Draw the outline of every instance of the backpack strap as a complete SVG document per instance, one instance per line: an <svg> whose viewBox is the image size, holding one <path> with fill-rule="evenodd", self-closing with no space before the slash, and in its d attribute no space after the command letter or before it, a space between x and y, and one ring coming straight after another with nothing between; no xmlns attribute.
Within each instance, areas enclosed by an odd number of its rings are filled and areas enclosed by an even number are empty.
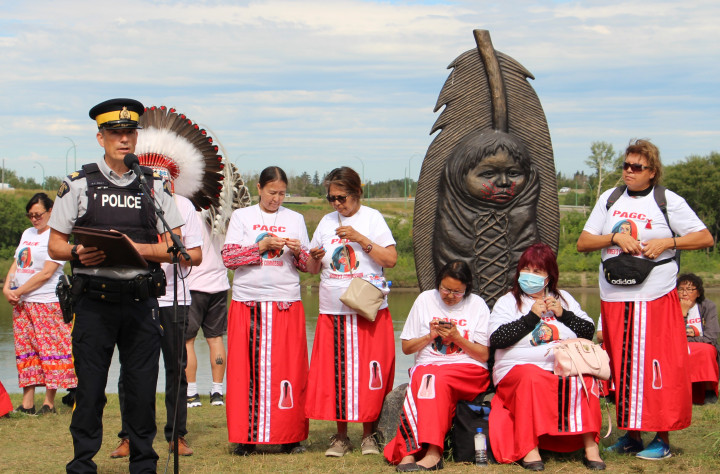
<svg viewBox="0 0 720 474"><path fill-rule="evenodd" d="M658 206L662 212L668 226L673 234L676 235L670 224L667 211L667 201L665 193L666 189L665 187L660 185L656 185L653 190L654 198Z"/></svg>
<svg viewBox="0 0 720 474"><path fill-rule="evenodd" d="M606 210L609 210L614 204L622 195L625 191L627 187L626 185L622 185L615 188L614 190L608 198L606 205Z"/></svg>

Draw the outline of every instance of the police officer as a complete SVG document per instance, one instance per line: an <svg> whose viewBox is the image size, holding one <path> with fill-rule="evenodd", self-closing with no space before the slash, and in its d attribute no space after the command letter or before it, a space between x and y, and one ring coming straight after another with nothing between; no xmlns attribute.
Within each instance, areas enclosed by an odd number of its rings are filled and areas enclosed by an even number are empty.
<svg viewBox="0 0 720 474"><path fill-rule="evenodd" d="M158 263L172 260L167 250L170 240L169 233L165 232L134 172L126 167L123 161L126 154L134 152L137 139L138 120L145 110L139 101L128 99L113 99L98 104L90 110L90 115L98 124L97 141L105 151L103 160L86 165L66 178L60 186L50 222L49 255L55 259L70 260L73 267L74 321L72 335L73 353L78 379L75 405L70 426L74 447L74 459L66 465L67 472L95 472L97 467L92 459L102 445L102 413L106 402L105 389L114 346L118 347L126 391L123 415L130 439L130 472L155 472L158 456L151 446L156 435L155 398L162 330L159 322L157 296L164 291L164 277ZM67 242L76 225L102 230L117 230L126 234L137 251L149 264L147 269L129 267L106 261L106 254L100 249ZM160 180L154 180L150 168L143 168L144 173L172 231L179 235L183 220L169 192L165 191Z"/></svg>

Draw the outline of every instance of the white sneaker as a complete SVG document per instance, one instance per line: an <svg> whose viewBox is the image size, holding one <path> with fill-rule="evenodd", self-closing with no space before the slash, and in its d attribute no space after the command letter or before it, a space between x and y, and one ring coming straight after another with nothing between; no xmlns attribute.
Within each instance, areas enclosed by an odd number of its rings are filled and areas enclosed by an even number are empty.
<svg viewBox="0 0 720 474"><path fill-rule="evenodd" d="M217 392L210 394L210 401L212 406L223 406L224 404L224 399L222 394Z"/></svg>
<svg viewBox="0 0 720 474"><path fill-rule="evenodd" d="M195 394L187 397L187 406L188 408L193 407L197 407L202 406L201 400L200 399L199 394Z"/></svg>

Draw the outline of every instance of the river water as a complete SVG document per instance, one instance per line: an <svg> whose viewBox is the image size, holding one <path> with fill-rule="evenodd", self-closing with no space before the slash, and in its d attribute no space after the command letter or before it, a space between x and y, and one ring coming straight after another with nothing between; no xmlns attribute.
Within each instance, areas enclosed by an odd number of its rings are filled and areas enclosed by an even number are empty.
<svg viewBox="0 0 720 474"><path fill-rule="evenodd" d="M0 298L0 379L8 392L13 393L18 393L22 392L18 384L14 347L14 340L12 326L12 308L4 298ZM394 289L389 297L389 302L396 338L396 385L406 382L408 371L413 362L413 356L408 356L402 353L399 337L409 310L418 294L418 290L406 289ZM208 394L212 383L210 371L209 350L201 330L195 341L195 348L198 359L198 367L197 378L198 388L201 393ZM302 297L306 315L306 322L308 345L308 353L311 353L318 312L318 298L317 289L311 289L303 292ZM110 368L106 392L111 393L117 393L117 384L119 369L118 353L115 349L112 363ZM160 374L157 387L158 392L164 392L163 359L161 355L160 360ZM58 393L65 393L63 389Z"/></svg>
<svg viewBox="0 0 720 474"><path fill-rule="evenodd" d="M395 386L408 381L408 369L413 365L414 355L403 355L399 337L410 309L419 292L413 289L393 289L388 299L389 307L392 315L396 342L396 363ZM14 350L14 342L12 328L12 308L4 298L0 298L0 360L0 380L10 393L18 393L22 391L18 386ZM198 358L198 388L203 393L209 392L211 382L208 347L201 333L196 338L195 347ZM308 352L311 352L318 311L318 300L317 289L309 289L301 294L306 314L307 326ZM598 317L600 306L598 288L578 288L569 290L582 307L595 321ZM119 367L118 356L116 349L110 370L106 392L116 394ZM706 289L706 296L715 301L720 301L720 288ZM159 392L164 392L164 376L159 376L157 388ZM160 357L161 374L164 369L162 357Z"/></svg>

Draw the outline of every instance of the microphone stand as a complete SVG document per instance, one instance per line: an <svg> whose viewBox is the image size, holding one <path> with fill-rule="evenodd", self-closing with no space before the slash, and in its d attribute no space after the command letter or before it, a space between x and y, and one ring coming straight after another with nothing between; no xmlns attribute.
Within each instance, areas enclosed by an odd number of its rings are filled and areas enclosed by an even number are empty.
<svg viewBox="0 0 720 474"><path fill-rule="evenodd" d="M177 328L179 327L178 314L178 294L177 296L178 284L179 254L187 261L191 260L186 248L182 242L181 237L174 233L168 224L164 217L164 211L159 205L153 195L152 190L145 180L139 178L140 184L147 197L147 199L152 205L157 216L161 221L166 232L170 234L173 245L168 248L168 253L172 253L173 279L174 284L173 295L173 324ZM173 342L172 359L172 363L176 364L177 386L177 390L175 395L175 412L173 415L173 427L172 442L174 447L173 451L174 473L179 474L179 448L178 444L179 434L177 424L177 416L180 393L179 395L180 382L182 375L182 364L181 359L178 355L180 350L184 350L184 344L180 345L180 338L184 335L184 331L176 331L176 336ZM135 174L144 177L142 170L139 165L135 164L132 168Z"/></svg>

